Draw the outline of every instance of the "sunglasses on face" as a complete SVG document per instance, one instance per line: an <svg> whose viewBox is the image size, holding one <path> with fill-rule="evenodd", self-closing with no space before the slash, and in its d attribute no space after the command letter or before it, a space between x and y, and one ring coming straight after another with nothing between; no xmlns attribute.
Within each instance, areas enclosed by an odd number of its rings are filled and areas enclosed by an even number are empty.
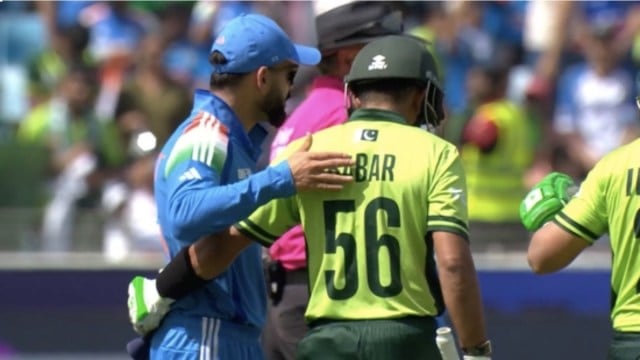
<svg viewBox="0 0 640 360"><path fill-rule="evenodd" d="M269 69L275 72L286 72L287 74L287 80L290 86L291 85L292 85L294 81L295 77L297 73L297 67L289 65L284 65L286 66L274 67Z"/></svg>

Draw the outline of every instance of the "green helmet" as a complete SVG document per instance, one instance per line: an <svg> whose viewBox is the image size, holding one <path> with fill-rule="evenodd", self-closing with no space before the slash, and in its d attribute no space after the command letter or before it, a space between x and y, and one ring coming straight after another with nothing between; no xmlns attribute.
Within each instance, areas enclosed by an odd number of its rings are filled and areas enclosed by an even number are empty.
<svg viewBox="0 0 640 360"><path fill-rule="evenodd" d="M429 124L436 126L444 119L444 114L442 102L443 94L442 88L438 79L436 62L423 41L415 37L407 35L390 35L373 41L367 45L358 53L353 62L349 74L344 78L347 86L363 82L373 82L377 80L395 79L399 81L408 80L407 86L412 86L416 83L425 87L426 93L424 115Z"/></svg>

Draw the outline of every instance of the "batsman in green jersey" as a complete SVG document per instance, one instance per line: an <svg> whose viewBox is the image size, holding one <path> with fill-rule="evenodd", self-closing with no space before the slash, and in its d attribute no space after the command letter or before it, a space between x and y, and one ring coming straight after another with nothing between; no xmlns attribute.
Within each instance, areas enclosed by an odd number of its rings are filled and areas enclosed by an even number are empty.
<svg viewBox="0 0 640 360"><path fill-rule="evenodd" d="M480 292L468 242L465 175L455 146L418 127L425 122L434 128L443 118L442 92L437 80L434 60L422 42L412 37L396 35L373 41L359 52L346 79L352 112L347 122L315 133L312 139L311 151L338 149L353 156L354 166L332 169L334 173L353 175L353 181L337 192L316 191L270 202L223 234L201 239L194 244L197 250L192 253L195 274L204 279L216 277L248 241L255 240L269 247L282 233L301 223L305 233L309 274L310 300L305 315L311 329L297 347L297 359L356 359L379 360L412 359L441 359L435 340L436 317L447 309L466 359L487 360L491 358L491 345L486 336ZM288 156L310 139L306 138L289 145L274 163Z"/></svg>
<svg viewBox="0 0 640 360"><path fill-rule="evenodd" d="M415 126L422 112L435 126L442 117L440 90L436 81L434 60L421 43L409 37L391 36L371 43L358 54L347 77L347 83L355 110L345 123L314 134L312 149L339 149L354 156L355 166L335 170L341 174L352 174L355 180L341 191L332 193L319 191L270 202L236 225L236 230L268 246L295 224L302 223L307 241L310 299L305 316L312 330L298 345L298 359L371 359L440 358L434 342L435 316L442 313L446 304L463 347L475 354L490 355L484 332L481 303L475 272L467 241L467 208L465 200L466 182L458 152L453 145ZM301 145L293 143L284 153L284 157ZM434 264L434 250L438 263Z"/></svg>
<svg viewBox="0 0 640 360"><path fill-rule="evenodd" d="M605 233L609 234L613 253L611 282L612 294L611 318L614 330L614 336L609 351L609 359L640 359L640 138L608 154L595 165L575 195L570 196L574 182L567 176L559 173L551 173L532 189L521 204L521 218L525 227L534 232L528 250L528 262L534 272L540 274L555 272L569 265L577 256Z"/></svg>

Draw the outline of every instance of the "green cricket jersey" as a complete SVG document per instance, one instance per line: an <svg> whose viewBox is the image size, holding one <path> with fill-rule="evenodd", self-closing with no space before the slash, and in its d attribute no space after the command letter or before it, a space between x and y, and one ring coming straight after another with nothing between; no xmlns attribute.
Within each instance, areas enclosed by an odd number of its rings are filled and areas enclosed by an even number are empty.
<svg viewBox="0 0 640 360"><path fill-rule="evenodd" d="M576 195L556 217L554 221L564 229L592 243L605 233L609 233L613 253L611 282L613 298L611 315L614 329L627 332L640 332L640 160L640 139L632 143L615 150L600 160L590 172Z"/></svg>
<svg viewBox="0 0 640 360"><path fill-rule="evenodd" d="M320 191L300 193L290 198L275 200L262 207L236 226L240 231L268 246L295 224L302 224L306 237L311 296L305 316L309 322L318 319L379 319L409 316L435 316L444 309L435 267L432 245L427 233L431 231L448 231L467 238L467 209L465 197L466 183L458 152L453 145L423 130L409 125L396 113L378 110L357 110L345 124L326 129L313 135L312 151L341 151L352 154L356 164L351 168L335 169L336 172L353 174L354 181L339 192ZM302 142L296 141L286 149L281 158L297 150Z"/></svg>

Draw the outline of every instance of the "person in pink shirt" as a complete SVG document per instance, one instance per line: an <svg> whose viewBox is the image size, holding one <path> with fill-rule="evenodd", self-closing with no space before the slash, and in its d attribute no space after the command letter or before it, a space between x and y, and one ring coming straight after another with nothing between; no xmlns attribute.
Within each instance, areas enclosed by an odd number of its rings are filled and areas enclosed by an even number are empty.
<svg viewBox="0 0 640 360"><path fill-rule="evenodd" d="M270 158L272 159L291 142L303 136L344 122L348 117L344 94L344 77L349 71L352 62L359 50L370 41L382 36L403 33L402 16L400 11L394 11L390 4L382 2L362 2L358 1L344 4L317 15L315 20L319 49L322 53L322 59L318 67L321 75L315 78L306 99L302 101L277 132L271 146ZM263 334L263 347L267 360L294 360L297 344L307 331L304 315L308 300L308 276L306 266L306 251L304 233L299 225L285 234L269 248L268 278L271 301Z"/></svg>

